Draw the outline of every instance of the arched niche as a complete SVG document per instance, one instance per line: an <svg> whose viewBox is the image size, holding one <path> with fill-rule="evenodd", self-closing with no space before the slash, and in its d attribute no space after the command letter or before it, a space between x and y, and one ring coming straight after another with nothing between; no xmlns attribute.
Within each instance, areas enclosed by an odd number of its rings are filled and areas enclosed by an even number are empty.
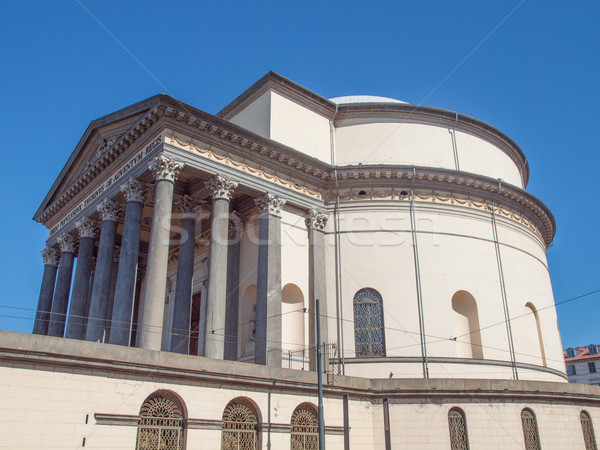
<svg viewBox="0 0 600 450"><path fill-rule="evenodd" d="M252 284L245 289L240 297L239 316L239 333L241 344L241 348L244 355L254 355L254 335L256 319L256 315L255 311L257 295L257 288L256 284Z"/></svg>
<svg viewBox="0 0 600 450"><path fill-rule="evenodd" d="M284 286L282 290L282 350L299 350L305 347L305 327L304 296L300 288L296 284L289 283Z"/></svg>
<svg viewBox="0 0 600 450"><path fill-rule="evenodd" d="M531 302L527 302L525 306L525 324L527 336L531 338L532 342L536 342L537 345L532 346L531 349L536 352L533 356L538 357L544 367L547 365L542 334L539 316L536 308Z"/></svg>
<svg viewBox="0 0 600 450"><path fill-rule="evenodd" d="M460 290L455 293L452 298L453 319L454 331L456 338L456 349L458 357L469 358L483 359L483 350L482 346L477 304L475 298L468 292L464 290Z"/></svg>

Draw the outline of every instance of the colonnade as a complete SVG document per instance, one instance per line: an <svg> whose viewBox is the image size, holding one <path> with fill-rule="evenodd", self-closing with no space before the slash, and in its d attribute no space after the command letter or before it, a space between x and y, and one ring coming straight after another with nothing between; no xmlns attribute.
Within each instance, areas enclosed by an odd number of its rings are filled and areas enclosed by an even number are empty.
<svg viewBox="0 0 600 450"><path fill-rule="evenodd" d="M173 318L172 351L187 353L190 341L190 321L196 227L205 201L186 195L174 197L175 183L184 164L161 152L148 166L154 177L153 208L145 275L139 262L143 206L150 191L150 186L132 177L119 187L127 200L124 206L105 198L97 207L101 220L100 224L88 217L81 217L75 225L79 239L69 233L64 233L57 238L58 249L49 246L43 250L44 270L33 333L121 345L136 345L132 333L137 333L137 346L152 350L161 350L173 205L179 211L181 226ZM210 245L206 297L200 300L205 311L199 353L210 358L235 360L237 356L239 269L240 239L230 238L240 228L229 224L242 222L236 212L231 212L231 198L240 183L227 177L216 174L204 183L211 196ZM281 323L281 216L286 200L268 191L254 200L259 212L255 352L255 363L280 366L282 334ZM324 230L327 219L325 212L309 209L306 216L309 250L309 302L310 346L317 345L314 321L314 304L317 297L321 299L322 316L326 316L325 283ZM124 219L120 250L116 245L118 222ZM77 246L78 256L72 290L71 284ZM135 316L140 318L138 327L133 326ZM98 247L93 270L96 239ZM143 290L139 281L145 279ZM238 260L237 269L231 262ZM327 341L326 330L322 340Z"/></svg>

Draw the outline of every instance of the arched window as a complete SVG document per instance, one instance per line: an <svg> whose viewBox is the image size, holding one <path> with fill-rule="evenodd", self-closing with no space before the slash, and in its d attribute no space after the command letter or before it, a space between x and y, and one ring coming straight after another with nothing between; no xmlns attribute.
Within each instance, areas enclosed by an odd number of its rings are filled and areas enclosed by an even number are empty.
<svg viewBox="0 0 600 450"><path fill-rule="evenodd" d="M229 403L225 409L223 414L222 433L222 439L221 450L259 450L259 440L258 427L259 423L257 410L253 404L247 399L243 398L236 398Z"/></svg>
<svg viewBox="0 0 600 450"><path fill-rule="evenodd" d="M451 450L468 450L469 448L465 413L460 408L454 407L449 410L448 417Z"/></svg>
<svg viewBox="0 0 600 450"><path fill-rule="evenodd" d="M318 450L319 446L318 423L318 417L316 408L311 403L303 403L297 407L292 415L291 422L292 427L291 436L291 450Z"/></svg>
<svg viewBox="0 0 600 450"><path fill-rule="evenodd" d="M587 411L583 410L580 414L580 420L582 428L585 446L585 450L597 450L597 447L591 418Z"/></svg>
<svg viewBox="0 0 600 450"><path fill-rule="evenodd" d="M475 298L467 291L462 290L456 292L452 298L453 319L455 336L457 337L456 343L457 357L483 359L483 352L478 315L478 310Z"/></svg>
<svg viewBox="0 0 600 450"><path fill-rule="evenodd" d="M524 437L525 447L526 450L539 450L541 449L537 423L535 416L532 410L528 408L522 409L521 415L522 425Z"/></svg>
<svg viewBox="0 0 600 450"><path fill-rule="evenodd" d="M536 307L531 303L529 302L525 305L527 313L531 314L534 319L530 321L530 328L536 327L531 331L537 338L538 346L537 351L538 349L537 355L541 360L542 365L545 366L547 365L546 360L544 347L541 329L539 318Z"/></svg>
<svg viewBox="0 0 600 450"><path fill-rule="evenodd" d="M376 290L369 288L358 290L354 297L354 316L355 338L355 353L357 357L374 357L385 356L385 342L382 297Z"/></svg>
<svg viewBox="0 0 600 450"><path fill-rule="evenodd" d="M184 447L184 435L183 430L184 410L182 402L171 392L167 391L157 391L147 398L140 409L137 437L136 450L152 450L156 449L167 450L182 450Z"/></svg>

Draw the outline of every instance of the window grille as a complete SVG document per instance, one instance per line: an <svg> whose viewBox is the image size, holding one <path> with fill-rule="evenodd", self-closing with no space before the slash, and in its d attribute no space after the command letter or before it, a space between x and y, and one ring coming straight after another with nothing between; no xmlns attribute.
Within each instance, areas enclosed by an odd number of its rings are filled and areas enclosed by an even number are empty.
<svg viewBox="0 0 600 450"><path fill-rule="evenodd" d="M468 450L469 448L467 431L466 426L466 418L464 412L458 408L452 408L448 414L448 418L450 438L451 450Z"/></svg>
<svg viewBox="0 0 600 450"><path fill-rule="evenodd" d="M318 450L319 446L318 423L318 418L313 406L311 405L300 405L293 413L291 421L292 428L291 437L291 450Z"/></svg>
<svg viewBox="0 0 600 450"><path fill-rule="evenodd" d="M580 416L580 420L582 428L585 446L585 450L597 450L597 446L596 442L593 428L590 415L585 411L581 411Z"/></svg>
<svg viewBox="0 0 600 450"><path fill-rule="evenodd" d="M258 423L257 416L252 405L247 400L239 399L229 403L224 412L223 417L221 450L258 450L259 446L258 435Z"/></svg>
<svg viewBox="0 0 600 450"><path fill-rule="evenodd" d="M136 450L183 450L183 414L176 398L170 393L163 392L152 396L144 402L140 411L140 417L138 426Z"/></svg>
<svg viewBox="0 0 600 450"><path fill-rule="evenodd" d="M522 426L523 430L525 445L525 450L541 450L540 441L538 431L537 424L535 416L531 410L527 409L523 409L521 413Z"/></svg>
<svg viewBox="0 0 600 450"><path fill-rule="evenodd" d="M354 297L354 316L355 338L355 352L357 357L374 357L385 356L385 342L382 299L381 295L373 289L368 288L359 290Z"/></svg>

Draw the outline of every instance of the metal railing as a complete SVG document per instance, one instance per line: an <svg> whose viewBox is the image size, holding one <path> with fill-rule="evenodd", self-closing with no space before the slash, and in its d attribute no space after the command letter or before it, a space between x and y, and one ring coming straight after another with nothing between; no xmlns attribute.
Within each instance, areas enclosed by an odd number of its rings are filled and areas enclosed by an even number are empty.
<svg viewBox="0 0 600 450"><path fill-rule="evenodd" d="M292 369L299 370L316 371L317 347L309 347L293 351L289 350L282 355L283 359L283 366ZM325 343L321 345L322 361L322 367L323 373L341 374L339 348L336 343Z"/></svg>

